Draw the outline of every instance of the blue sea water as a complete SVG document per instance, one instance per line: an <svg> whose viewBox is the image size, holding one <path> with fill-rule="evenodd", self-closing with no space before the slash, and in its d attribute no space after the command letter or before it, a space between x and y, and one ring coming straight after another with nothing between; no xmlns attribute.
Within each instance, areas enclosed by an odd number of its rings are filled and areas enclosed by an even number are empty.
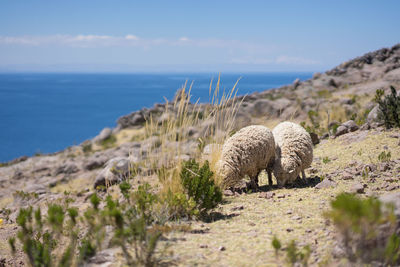
<svg viewBox="0 0 400 267"><path fill-rule="evenodd" d="M65 73L61 74L16 73L12 74L0 74L0 163L24 155L32 155L36 153L48 153L55 152L95 136L105 127L115 127L117 118L121 116L144 107L150 107L157 103L164 102L164 98L171 99L175 93L186 81L193 82L192 93L193 102L200 97L200 102L209 102L209 81L218 79L218 74L194 74L188 73L174 74L77 74ZM311 73L253 73L249 74L221 74L221 89L230 90L240 76L241 78L238 84L238 96L257 91L262 91L291 83L297 78L304 80L312 77Z"/></svg>

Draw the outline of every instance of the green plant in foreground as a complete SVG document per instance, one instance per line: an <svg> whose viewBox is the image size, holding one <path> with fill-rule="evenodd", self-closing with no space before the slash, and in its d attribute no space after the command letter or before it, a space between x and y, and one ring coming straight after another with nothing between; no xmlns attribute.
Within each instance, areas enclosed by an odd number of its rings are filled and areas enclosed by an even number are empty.
<svg viewBox="0 0 400 267"><path fill-rule="evenodd" d="M200 167L198 163L193 159L183 163L182 169L180 174L181 182L184 188L185 192L195 203L200 215L204 215L210 210L216 207L222 200L222 194L221 190L214 182L213 177L213 173L210 169L208 161L205 162L203 166Z"/></svg>
<svg viewBox="0 0 400 267"><path fill-rule="evenodd" d="M377 89L374 100L378 103L380 111L379 116L384 122L386 128L400 127L400 95L397 94L396 89L392 86L390 86L391 94L386 96L382 100L382 96L384 96L384 91L381 89Z"/></svg>
<svg viewBox="0 0 400 267"><path fill-rule="evenodd" d="M399 242L399 237L396 233L397 222L393 210L393 206L383 204L378 200L373 198L361 199L351 194L342 193L335 198L331 203L331 210L324 215L332 220L338 231L340 239L344 247L346 255L350 261L368 263L372 261L377 261L389 265L395 265L400 263L399 258L400 253Z"/></svg>
<svg viewBox="0 0 400 267"><path fill-rule="evenodd" d="M17 234L17 239L21 242L23 251L26 255L31 266L70 266L76 263L75 259L78 235L77 232L77 221L78 211L74 208L68 208L55 204L50 204L48 208L47 216L43 218L40 208L35 210L31 207L20 209L16 222L21 228ZM14 236L8 240L13 253L16 251L16 240Z"/></svg>
<svg viewBox="0 0 400 267"><path fill-rule="evenodd" d="M390 151L388 152L382 151L378 156L378 160L382 162L385 162L390 161L391 157L391 153Z"/></svg>
<svg viewBox="0 0 400 267"><path fill-rule="evenodd" d="M311 254L311 248L308 244L300 248L297 247L296 242L293 240L288 243L285 249L286 252L286 256L285 260L289 265L294 266L299 263L302 266L308 266L308 262ZM282 251L282 246L281 242L275 235L271 243L275 251L275 254L278 258L279 252L281 249Z"/></svg>
<svg viewBox="0 0 400 267"><path fill-rule="evenodd" d="M328 157L327 156L322 159L322 160L324 164L327 164L332 161L328 158L330 157Z"/></svg>

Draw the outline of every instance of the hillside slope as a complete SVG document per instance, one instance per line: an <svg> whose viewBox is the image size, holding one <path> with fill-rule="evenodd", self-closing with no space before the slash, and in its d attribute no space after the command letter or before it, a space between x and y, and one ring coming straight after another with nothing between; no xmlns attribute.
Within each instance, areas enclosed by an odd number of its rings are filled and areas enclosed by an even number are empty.
<svg viewBox="0 0 400 267"><path fill-rule="evenodd" d="M300 245L310 244L312 251L310 264L336 264L331 252L335 249L333 226L328 224L321 214L329 207L329 203L338 193L357 191L365 195L380 195L389 191L400 192L400 129L386 130L375 120L368 121L368 115L375 105L372 101L377 89L389 90L390 85L400 89L400 43L391 48L378 50L344 63L325 73L316 73L311 80L296 81L292 84L275 89L240 97L230 101L241 102L232 126L234 131L249 124L261 124L271 127L284 120L303 122L322 139L316 144L313 164L306 174L310 177L308 185L280 189L276 187L261 186L261 192L240 194L233 192L226 192L225 202L218 209L220 216L211 222L191 221L181 223L190 225L192 232L173 232L166 234L164 241L172 245L173 261L180 266L278 266L283 264L284 259L275 257L271 242L274 235L285 241L297 240ZM73 205L83 211L90 205L89 198L93 193L95 185L103 185L109 177L104 176L108 160L115 159L123 165L129 161L139 165L150 158L155 158L160 165L164 160L164 145L158 133L149 134L146 122L150 120L161 123L180 112L179 105L156 104L152 109L143 109L119 118L117 128L105 130L95 139L54 154L17 159L0 167L0 218L4 219L0 227L0 258L7 264L22 265L26 260L20 250L13 258L6 241L18 231L16 220L19 208L31 205L46 209L46 204L64 198L65 194L74 199ZM186 139L166 143L166 147L180 146L185 153L173 156L176 160L201 157L201 150L217 135L227 130L206 119L200 119L196 125L181 130L188 134ZM134 187L143 182L158 186L157 166L142 166L132 182ZM123 265L121 251L110 249L104 252L103 262L97 258L92 260L107 266ZM354 132L337 134L338 126L351 119L360 124ZM186 111L189 115L197 109L204 113L210 104L195 105L189 103ZM391 158L385 163L377 157L383 152L391 152ZM332 182L331 186L316 188L321 180ZM116 185L107 189L110 194L119 194ZM362 174L367 166L370 170L367 176ZM199 137L207 143L199 145ZM178 93L174 103L180 101Z"/></svg>

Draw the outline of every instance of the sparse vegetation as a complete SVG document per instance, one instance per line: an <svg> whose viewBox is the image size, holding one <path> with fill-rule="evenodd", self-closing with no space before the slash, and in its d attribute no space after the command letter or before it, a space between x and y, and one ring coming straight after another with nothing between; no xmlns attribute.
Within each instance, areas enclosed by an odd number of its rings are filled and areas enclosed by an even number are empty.
<svg viewBox="0 0 400 267"><path fill-rule="evenodd" d="M117 140L115 136L116 135L111 134L109 137L101 141L100 144L101 145L103 149L107 149L115 146L115 144Z"/></svg>
<svg viewBox="0 0 400 267"><path fill-rule="evenodd" d="M282 243L281 242L275 235L271 243L273 248L274 248L276 257L278 258L281 250L285 250L286 255L285 260L288 265L293 266L308 266L309 258L310 260L311 251L311 247L308 245L302 246L304 247L299 248L294 240L292 240L287 244L285 248L282 247Z"/></svg>
<svg viewBox="0 0 400 267"><path fill-rule="evenodd" d="M322 162L325 164L327 164L332 161L328 158L330 157L325 156L322 160Z"/></svg>
<svg viewBox="0 0 400 267"><path fill-rule="evenodd" d="M380 111L379 116L385 123L386 128L400 127L400 97L397 93L396 89L392 86L390 87L391 93L383 98L385 92L381 89L377 89L374 100L378 103Z"/></svg>
<svg viewBox="0 0 400 267"><path fill-rule="evenodd" d="M331 203L331 210L324 215L331 220L332 220L338 231L338 237L344 249L347 258L352 262L365 263L369 263L372 261L378 261L387 265L394 265L399 264L400 247L399 246L399 237L396 233L396 226L397 228L396 218L393 212L393 206L382 204L379 200L372 198L362 199L350 194L342 193L335 198Z"/></svg>
<svg viewBox="0 0 400 267"><path fill-rule="evenodd" d="M391 153L389 150L388 152L382 151L378 156L378 160L382 162L386 162L390 161L391 157Z"/></svg>

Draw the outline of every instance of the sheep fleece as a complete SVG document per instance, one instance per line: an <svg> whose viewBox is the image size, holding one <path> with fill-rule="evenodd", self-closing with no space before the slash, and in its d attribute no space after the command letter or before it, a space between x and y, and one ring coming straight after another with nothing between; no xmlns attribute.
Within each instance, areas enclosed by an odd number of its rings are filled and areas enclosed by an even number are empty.
<svg viewBox="0 0 400 267"><path fill-rule="evenodd" d="M275 142L271 131L266 127L259 125L253 125L241 129L227 140L226 141L223 146L221 159L218 163L219 169L219 173L222 178L222 182L224 186L234 186L247 174L252 180L256 179L261 170L267 169L268 165L273 164L275 153Z"/></svg>
<svg viewBox="0 0 400 267"><path fill-rule="evenodd" d="M313 159L313 144L310 135L304 128L297 124L290 122L282 122L275 127L272 132L275 140L276 148L276 152L274 168L274 174L279 184L283 185L287 183L287 182L292 183L304 169L308 168L311 164Z"/></svg>

